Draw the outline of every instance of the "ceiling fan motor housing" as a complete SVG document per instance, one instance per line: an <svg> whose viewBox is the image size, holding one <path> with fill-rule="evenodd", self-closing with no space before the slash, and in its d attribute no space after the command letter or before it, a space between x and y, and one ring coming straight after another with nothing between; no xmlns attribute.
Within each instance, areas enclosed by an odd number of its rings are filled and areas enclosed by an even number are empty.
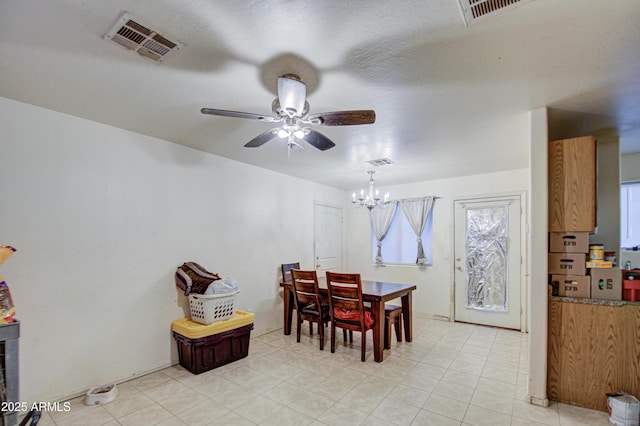
<svg viewBox="0 0 640 426"><path fill-rule="evenodd" d="M278 78L278 97L281 109L286 112L287 115L300 117L305 109L306 99L306 85L298 79L287 77L290 75L286 75Z"/></svg>

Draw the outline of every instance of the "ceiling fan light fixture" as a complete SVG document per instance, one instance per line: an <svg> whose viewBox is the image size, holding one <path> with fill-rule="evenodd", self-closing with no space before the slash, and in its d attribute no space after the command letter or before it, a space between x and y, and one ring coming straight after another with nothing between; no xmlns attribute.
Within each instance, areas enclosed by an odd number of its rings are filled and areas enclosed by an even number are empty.
<svg viewBox="0 0 640 426"><path fill-rule="evenodd" d="M201 114L250 119L266 122L279 123L280 126L265 131L248 142L244 146L250 148L259 147L277 137L287 140L288 147L303 147L295 141L303 141L321 151L335 147L335 143L322 133L307 127L309 125L337 126L371 124L375 123L375 112L371 110L360 110L332 111L319 114L309 115L309 104L306 99L306 86L296 74L285 74L278 78L278 96L271 102L273 117L253 113L209 108L201 108Z"/></svg>
<svg viewBox="0 0 640 426"><path fill-rule="evenodd" d="M304 83L296 79L285 76L278 78L278 97L281 109L291 115L300 115L305 110L306 94L306 87Z"/></svg>

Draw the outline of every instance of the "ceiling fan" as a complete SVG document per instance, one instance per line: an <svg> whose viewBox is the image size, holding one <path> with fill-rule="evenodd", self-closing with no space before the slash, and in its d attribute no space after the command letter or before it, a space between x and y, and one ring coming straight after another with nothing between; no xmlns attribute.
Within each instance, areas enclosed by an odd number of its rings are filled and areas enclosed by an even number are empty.
<svg viewBox="0 0 640 426"><path fill-rule="evenodd" d="M371 110L360 110L338 111L313 114L309 114L309 105L306 99L306 86L296 74L285 74L278 78L277 90L278 95L272 103L273 116L250 113L208 108L201 108L202 114L251 119L272 123L279 123L279 126L265 131L244 145L251 148L258 147L277 137L287 139L288 148L303 147L296 141L304 141L318 149L324 151L334 147L335 143L321 133L306 126L314 125L336 126L370 124L375 123L375 112Z"/></svg>

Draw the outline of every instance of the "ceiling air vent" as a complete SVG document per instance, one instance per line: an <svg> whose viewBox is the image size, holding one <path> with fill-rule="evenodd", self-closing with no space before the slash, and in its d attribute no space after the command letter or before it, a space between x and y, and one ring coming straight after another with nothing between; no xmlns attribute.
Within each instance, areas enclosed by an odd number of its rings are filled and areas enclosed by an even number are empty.
<svg viewBox="0 0 640 426"><path fill-rule="evenodd" d="M109 39L118 44L136 52L140 55L158 62L161 62L185 45L176 40L171 40L171 38L143 24L127 12L122 12L112 27L102 38Z"/></svg>
<svg viewBox="0 0 640 426"><path fill-rule="evenodd" d="M377 166L375 167L381 166L394 164L395 163L391 160L387 158L381 158L383 159L379 159L367 161L367 163L373 166Z"/></svg>
<svg viewBox="0 0 640 426"><path fill-rule="evenodd" d="M465 23L467 27L490 15L494 15L499 13L519 6L533 0L458 0L463 16Z"/></svg>

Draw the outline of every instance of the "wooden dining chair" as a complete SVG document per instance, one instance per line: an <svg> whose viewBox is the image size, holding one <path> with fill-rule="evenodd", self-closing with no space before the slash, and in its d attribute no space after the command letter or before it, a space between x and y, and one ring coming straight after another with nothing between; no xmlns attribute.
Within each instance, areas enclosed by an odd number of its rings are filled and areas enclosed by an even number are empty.
<svg viewBox="0 0 640 426"><path fill-rule="evenodd" d="M360 274L338 273L327 271L326 274L329 299L329 307L331 322L331 352L335 353L336 333L336 327L340 327L344 330L349 330L350 334L354 331L361 331L361 361L365 362L366 344L366 331L372 329L374 324L374 318L372 312L365 307L363 300Z"/></svg>
<svg viewBox="0 0 640 426"><path fill-rule="evenodd" d="M291 263L281 264L282 281L285 282L291 281L291 273L290 271L295 268L296 269L300 269L300 263L298 262L294 262L296 263Z"/></svg>
<svg viewBox="0 0 640 426"><path fill-rule="evenodd" d="M391 331L392 325L395 329L396 338L398 342L402 342L402 307L400 306L389 304L385 304L385 320L384 343L384 349L391 349Z"/></svg>
<svg viewBox="0 0 640 426"><path fill-rule="evenodd" d="M304 320L309 321L310 327L310 334L312 335L313 324L317 322L319 331L320 345L320 350L324 350L325 335L324 330L326 325L330 320L329 308L328 304L323 301L318 289L318 284L317 275L315 270L308 271L297 269L291 269L294 301L297 311L297 327L296 332L297 342L300 342L301 334L301 326Z"/></svg>

